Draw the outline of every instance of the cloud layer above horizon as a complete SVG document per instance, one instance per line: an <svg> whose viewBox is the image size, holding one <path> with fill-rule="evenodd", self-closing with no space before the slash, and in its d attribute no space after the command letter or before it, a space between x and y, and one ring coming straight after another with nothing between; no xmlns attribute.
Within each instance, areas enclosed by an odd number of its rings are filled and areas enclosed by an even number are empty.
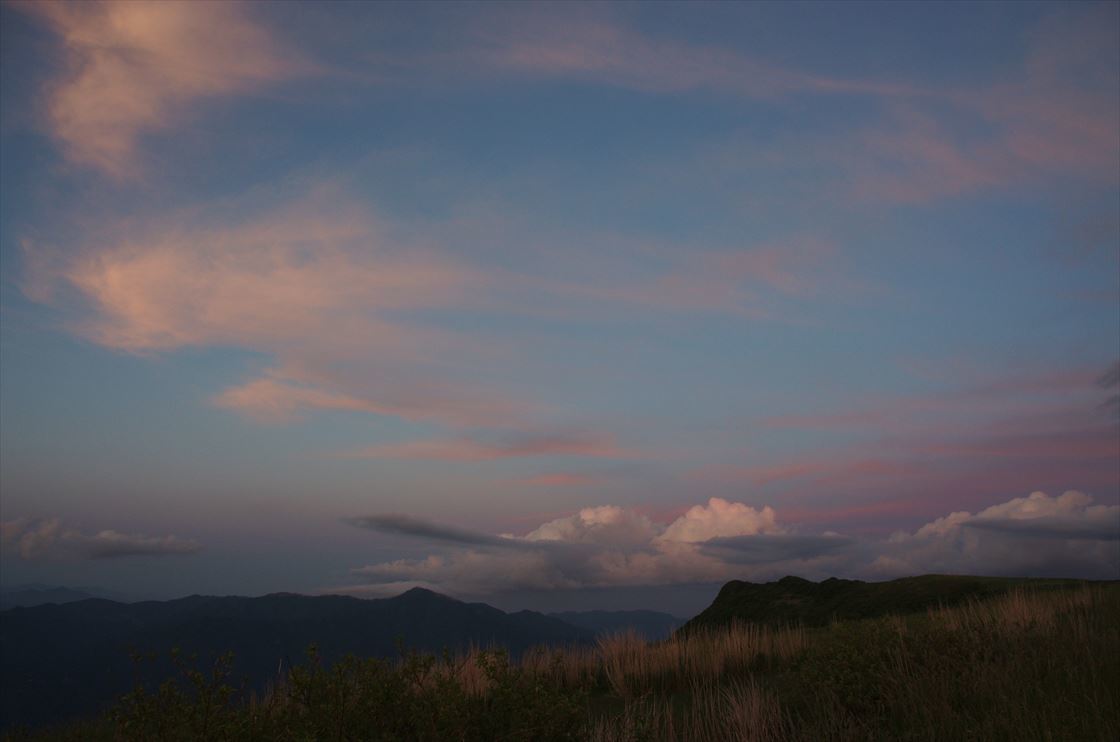
<svg viewBox="0 0 1120 742"><path fill-rule="evenodd" d="M400 516L374 516L350 520L354 526L405 535L444 545L443 551L420 560L399 560L355 568L352 573L359 584L330 589L341 593L388 595L417 585L456 595L486 595L531 590L575 590L589 588L649 586L734 580L767 580L790 574L819 579L832 576L884 578L926 573L1057 576L1076 574L1108 579L1120 571L1120 506L1095 505L1091 496L1069 490L1056 498L1039 491L986 508L975 514L959 511L925 524L912 533L900 530L884 540L857 539L835 532L809 533L793 525L780 523L771 507L755 508L717 498L691 508L667 525L657 524L638 512L614 506L588 507L571 516L548 521L523 536L477 534Z"/></svg>
<svg viewBox="0 0 1120 742"><path fill-rule="evenodd" d="M31 521L25 517L0 522L0 547L24 560L41 560L77 558L82 559L107 559L124 557L186 555L200 552L203 545L193 540L180 538L174 535L156 536L122 533L112 529L106 529L90 534L66 527L58 517Z"/></svg>

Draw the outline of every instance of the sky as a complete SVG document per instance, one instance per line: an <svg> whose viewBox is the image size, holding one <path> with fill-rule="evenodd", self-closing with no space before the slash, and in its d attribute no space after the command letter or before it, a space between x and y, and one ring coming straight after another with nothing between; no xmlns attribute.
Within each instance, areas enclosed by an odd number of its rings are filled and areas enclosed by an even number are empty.
<svg viewBox="0 0 1120 742"><path fill-rule="evenodd" d="M510 609L660 608L686 616L704 607L725 580L781 577L886 579L925 572L1120 578L1120 5L1113 3L645 3L641 4L16 2L0 4L0 582L96 586L138 598L287 591L383 597L417 585Z"/></svg>

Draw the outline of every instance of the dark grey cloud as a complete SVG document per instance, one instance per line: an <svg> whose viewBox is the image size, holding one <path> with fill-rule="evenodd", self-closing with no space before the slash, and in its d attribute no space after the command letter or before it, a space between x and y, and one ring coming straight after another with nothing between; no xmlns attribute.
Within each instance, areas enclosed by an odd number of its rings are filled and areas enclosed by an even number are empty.
<svg viewBox="0 0 1120 742"><path fill-rule="evenodd" d="M962 523L962 527L997 532L1010 535L1048 539L1114 541L1120 540L1120 520L1113 521L1111 516L1095 519L1081 519L1054 517L1022 518L978 518Z"/></svg>
<svg viewBox="0 0 1120 742"><path fill-rule="evenodd" d="M1120 359L1104 372L1098 380L1098 384L1102 387L1108 389L1120 386Z"/></svg>
<svg viewBox="0 0 1120 742"><path fill-rule="evenodd" d="M1104 372L1098 380L1098 385L1105 390L1113 390L1120 387L1120 359ZM1112 393L1105 401L1101 403L1100 407L1105 410L1110 412L1120 420L1120 393Z"/></svg>
<svg viewBox="0 0 1120 742"><path fill-rule="evenodd" d="M470 546L487 546L499 548L525 548L526 542L439 524L406 515L394 514L384 514L349 518L345 522L357 527L381 532Z"/></svg>
<svg viewBox="0 0 1120 742"><path fill-rule="evenodd" d="M852 548L855 543L853 539L844 536L780 534L760 534L756 535L716 538L703 543L701 553L735 564L768 564L777 562L803 560L834 554Z"/></svg>
<svg viewBox="0 0 1120 742"><path fill-rule="evenodd" d="M76 542L85 555L93 559L104 559L137 556L165 556L194 554L202 550L202 545L196 541L178 538L174 536L152 537L119 533L114 531L103 531L93 536L77 537Z"/></svg>

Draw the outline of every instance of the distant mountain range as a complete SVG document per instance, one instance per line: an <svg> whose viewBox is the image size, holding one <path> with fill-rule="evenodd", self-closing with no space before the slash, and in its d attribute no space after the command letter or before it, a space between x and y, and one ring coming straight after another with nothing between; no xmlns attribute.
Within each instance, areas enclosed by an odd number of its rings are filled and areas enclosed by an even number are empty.
<svg viewBox="0 0 1120 742"><path fill-rule="evenodd" d="M768 583L732 581L724 585L711 605L683 626L681 632L723 626L733 621L778 625L797 624L807 626L825 625L835 620L848 620L924 611L930 608L958 604L969 600L990 597L1021 587L1033 589L1063 589L1088 584L1082 580L926 575L881 582L869 582L831 578L818 583L790 576Z"/></svg>
<svg viewBox="0 0 1120 742"><path fill-rule="evenodd" d="M500 644L515 655L534 645L585 645L595 642L594 632L533 611L507 613L482 603L465 603L422 589L414 589L392 599L365 600L342 596L308 596L278 594L255 598L193 596L176 600L127 604L96 599L0 611L0 729L16 724L36 725L99 712L140 680L151 686L175 674L167 655L177 646L186 656L196 652L202 664L227 651L234 651L234 678L245 678L257 688L276 678L279 670L302 661L309 645L316 644L324 662L330 663L348 654L376 657L396 657L398 639L409 649L436 651ZM159 659L135 667L130 652L156 653Z"/></svg>
<svg viewBox="0 0 1120 742"><path fill-rule="evenodd" d="M61 604L94 598L102 598L123 601L123 597L99 588L74 588L36 584L0 588L0 611L15 607L31 607L51 603Z"/></svg>

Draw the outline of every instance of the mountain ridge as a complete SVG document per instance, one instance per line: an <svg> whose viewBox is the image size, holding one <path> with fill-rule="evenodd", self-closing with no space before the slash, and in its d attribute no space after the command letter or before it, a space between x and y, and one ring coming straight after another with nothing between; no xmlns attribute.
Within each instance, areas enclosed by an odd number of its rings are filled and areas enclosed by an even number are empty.
<svg viewBox="0 0 1120 742"><path fill-rule="evenodd" d="M1070 579L994 577L931 574L877 582L832 578L817 582L789 575L773 582L757 583L733 580L723 586L710 606L684 624L678 631L685 633L699 629L719 627L735 621L775 625L799 624L806 626L821 626L837 620L855 620L893 614L910 613L998 595L1017 588L1036 589L1067 589L1087 584L1105 584L1117 582Z"/></svg>
<svg viewBox="0 0 1120 742"><path fill-rule="evenodd" d="M169 601L120 602L95 598L66 603L13 608L0 613L0 729L21 723L40 724L97 712L139 680L154 685L175 674L168 655L174 647L206 664L227 651L234 651L233 678L246 678L251 686L260 687L274 677L278 666L297 664L312 643L326 665L346 655L393 658L401 649L433 652L465 650L473 646L503 646L514 656L533 646L590 645L595 639L593 632L535 612L507 613L483 603L467 603L427 590L413 590L391 598L364 599L341 595L274 594L256 597L194 595ZM132 654L155 655L156 660L134 667Z"/></svg>

